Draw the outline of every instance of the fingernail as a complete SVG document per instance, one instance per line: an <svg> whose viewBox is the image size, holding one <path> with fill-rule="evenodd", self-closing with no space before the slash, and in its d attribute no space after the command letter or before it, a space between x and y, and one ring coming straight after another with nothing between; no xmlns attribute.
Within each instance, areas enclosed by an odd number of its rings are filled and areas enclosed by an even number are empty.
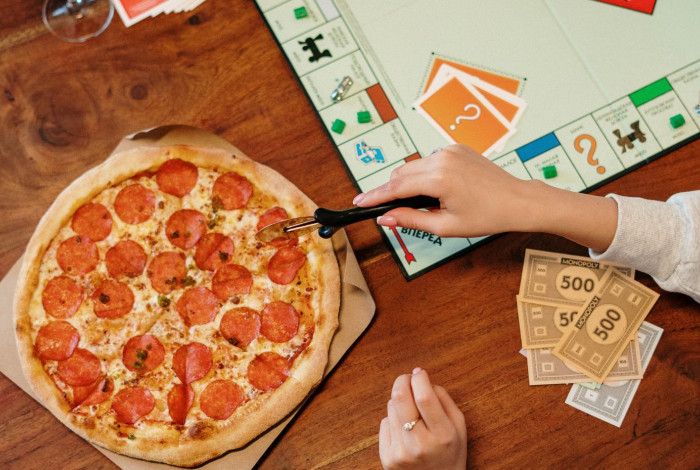
<svg viewBox="0 0 700 470"><path fill-rule="evenodd" d="M365 193L361 193L357 195L356 195L352 202L354 206L355 205L356 205L362 201L365 197L366 196Z"/></svg>
<svg viewBox="0 0 700 470"><path fill-rule="evenodd" d="M396 225L396 221L394 217L392 216L382 215L377 218L377 222L379 225L388 226L394 226Z"/></svg>
<svg viewBox="0 0 700 470"><path fill-rule="evenodd" d="M417 368L414 368L412 372L414 376L416 374L417 374L423 370L423 369L419 367L415 367Z"/></svg>

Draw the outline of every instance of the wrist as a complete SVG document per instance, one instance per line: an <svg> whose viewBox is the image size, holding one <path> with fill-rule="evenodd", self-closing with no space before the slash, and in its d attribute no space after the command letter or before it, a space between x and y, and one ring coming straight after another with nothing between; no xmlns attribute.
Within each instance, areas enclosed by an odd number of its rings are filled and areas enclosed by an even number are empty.
<svg viewBox="0 0 700 470"><path fill-rule="evenodd" d="M514 218L515 226L511 231L526 232L549 232L551 228L556 224L556 215L553 209L557 202L556 194L552 194L552 190L561 191L538 180L520 180L517 188L516 199L519 203L515 209L516 213Z"/></svg>
<svg viewBox="0 0 700 470"><path fill-rule="evenodd" d="M613 240L617 227L617 204L613 199L569 191L550 186L540 181L524 181L522 201L526 204L520 209L524 215L517 218L521 226L517 231L540 232L562 236L582 245L598 251L605 251Z"/></svg>

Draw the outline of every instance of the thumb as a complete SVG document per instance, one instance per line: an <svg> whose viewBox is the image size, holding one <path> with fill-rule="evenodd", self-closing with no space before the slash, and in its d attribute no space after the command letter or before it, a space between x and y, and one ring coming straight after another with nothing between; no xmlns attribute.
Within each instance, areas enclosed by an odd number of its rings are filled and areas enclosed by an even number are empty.
<svg viewBox="0 0 700 470"><path fill-rule="evenodd" d="M444 236L446 225L446 214L439 210L435 211L427 211L402 207L390 211L378 218L377 223L386 227L398 226L408 228L423 230L440 236Z"/></svg>

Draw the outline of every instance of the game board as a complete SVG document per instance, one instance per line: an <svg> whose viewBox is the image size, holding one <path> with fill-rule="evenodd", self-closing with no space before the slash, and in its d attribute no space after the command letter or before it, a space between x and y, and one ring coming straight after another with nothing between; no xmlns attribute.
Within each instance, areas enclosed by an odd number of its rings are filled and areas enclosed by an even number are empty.
<svg viewBox="0 0 700 470"><path fill-rule="evenodd" d="M258 6L327 130L356 185L364 192L387 181L393 169L409 160L424 157L453 139L477 147L478 139L495 132L493 126L502 126L493 139L483 144L489 159L520 179L542 179L549 184L575 191L588 191L700 136L700 52L697 23L700 13L700 2L692 0L655 1L651 0L530 0L439 0L256 0ZM405 276L412 278L489 238L444 238L423 231L380 228ZM459 97L465 86L492 104L478 108ZM452 99L422 101L432 88L444 94L452 88ZM500 117L491 124L483 124L493 108ZM471 134L454 134L471 126Z"/></svg>

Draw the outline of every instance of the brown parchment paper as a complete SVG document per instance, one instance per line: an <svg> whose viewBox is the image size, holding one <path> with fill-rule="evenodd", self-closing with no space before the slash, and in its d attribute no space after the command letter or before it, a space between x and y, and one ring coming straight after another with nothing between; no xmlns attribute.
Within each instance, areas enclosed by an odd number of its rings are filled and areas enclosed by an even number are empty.
<svg viewBox="0 0 700 470"><path fill-rule="evenodd" d="M332 239L339 264L342 284L339 326L330 346L329 361L324 375L328 375L347 351L369 325L375 312L375 305L344 231L339 231ZM0 282L0 371L32 397L32 392L22 372L14 336L12 301L22 259L20 258ZM231 152L242 153L224 139L202 130L185 126L165 126L133 134L122 140L110 156L122 151L141 146L164 146L180 144L220 148ZM207 470L230 469L251 469L298 412L298 407L287 417L242 449L231 451L199 467ZM178 468L169 465L145 461L117 454L100 447L94 447L120 467L126 469L151 470L170 468Z"/></svg>

